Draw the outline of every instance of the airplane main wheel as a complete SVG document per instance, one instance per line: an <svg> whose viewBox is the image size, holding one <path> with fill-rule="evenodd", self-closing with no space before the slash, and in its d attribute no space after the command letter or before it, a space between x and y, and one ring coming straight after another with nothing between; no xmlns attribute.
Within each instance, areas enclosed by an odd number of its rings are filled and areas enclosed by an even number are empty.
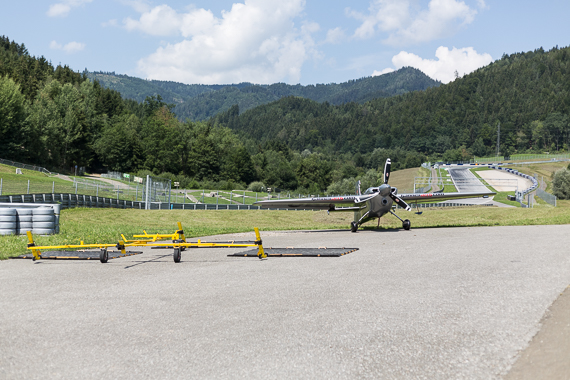
<svg viewBox="0 0 570 380"><path fill-rule="evenodd" d="M410 230L411 226L411 224L410 220L407 219L403 221L403 226L404 230Z"/></svg>
<svg viewBox="0 0 570 380"><path fill-rule="evenodd" d="M181 249L179 248L175 248L174 251L173 258L175 263L179 263L181 260Z"/></svg>
<svg viewBox="0 0 570 380"><path fill-rule="evenodd" d="M357 232L358 228L358 223L357 223L353 221L352 223L351 221L351 232Z"/></svg>
<svg viewBox="0 0 570 380"><path fill-rule="evenodd" d="M100 252L100 262L103 263L107 263L108 261L108 254L107 249L101 249Z"/></svg>

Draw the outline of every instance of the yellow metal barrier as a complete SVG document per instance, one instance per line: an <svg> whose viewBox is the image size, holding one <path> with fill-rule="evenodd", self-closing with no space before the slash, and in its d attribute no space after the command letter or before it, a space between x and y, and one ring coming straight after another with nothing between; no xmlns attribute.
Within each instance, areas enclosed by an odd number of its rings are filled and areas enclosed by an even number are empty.
<svg viewBox="0 0 570 380"><path fill-rule="evenodd" d="M160 234L148 235L145 230L143 235L133 235L133 237L142 237L146 239L134 240L129 240L121 233L122 240L115 244L111 243L104 243L86 244L82 241L78 244L71 244L47 246L36 246L31 232L27 232L29 242L27 249L32 251L34 261L41 259L41 250L72 249L98 248L101 250L100 255L100 261L105 264L108 260L107 249L114 247L126 256L126 247L162 247L166 248L171 247L174 249L174 261L178 263L181 259L181 252L188 248L225 247L238 248L253 247L258 246L258 256L260 259L267 258L263 248L262 242L258 227L254 228L256 236L256 240L251 243L204 243L199 240L196 242L187 242L180 222L178 222L178 230L172 234ZM157 239L172 238L172 243L158 243Z"/></svg>
<svg viewBox="0 0 570 380"><path fill-rule="evenodd" d="M171 234L149 234L143 229L143 235L133 235L134 238L145 238L146 241L154 241L166 239L179 240L186 240L182 227L181 222L178 222L178 230Z"/></svg>

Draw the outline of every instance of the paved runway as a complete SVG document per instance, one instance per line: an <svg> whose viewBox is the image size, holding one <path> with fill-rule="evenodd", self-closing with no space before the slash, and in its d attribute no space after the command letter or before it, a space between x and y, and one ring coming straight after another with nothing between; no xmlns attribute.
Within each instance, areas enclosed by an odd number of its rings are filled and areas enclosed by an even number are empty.
<svg viewBox="0 0 570 380"><path fill-rule="evenodd" d="M182 263L174 264L170 252L148 250L142 255L112 260L105 264L94 261L47 261L11 260L0 262L0 378L130 379L151 378L281 379L285 378L338 379L367 378L485 379L502 378L540 327L540 320L549 306L570 283L569 225L508 227L449 228L351 232L347 231L262 233L265 247L356 247L360 250L338 258L279 258L267 259L226 257L236 249L195 249L183 252Z"/></svg>

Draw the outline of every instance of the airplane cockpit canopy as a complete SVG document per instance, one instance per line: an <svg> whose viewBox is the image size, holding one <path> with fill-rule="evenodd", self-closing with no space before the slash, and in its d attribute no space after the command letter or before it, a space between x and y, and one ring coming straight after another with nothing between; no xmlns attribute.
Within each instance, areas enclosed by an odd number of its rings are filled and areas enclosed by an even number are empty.
<svg viewBox="0 0 570 380"><path fill-rule="evenodd" d="M365 195L372 194L379 192L379 187L371 187L367 189L364 193Z"/></svg>

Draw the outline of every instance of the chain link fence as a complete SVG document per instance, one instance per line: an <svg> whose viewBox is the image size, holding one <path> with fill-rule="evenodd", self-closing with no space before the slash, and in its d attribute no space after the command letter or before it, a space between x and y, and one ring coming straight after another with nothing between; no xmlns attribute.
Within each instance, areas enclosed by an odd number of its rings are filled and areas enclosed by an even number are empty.
<svg viewBox="0 0 570 380"><path fill-rule="evenodd" d="M549 193L542 189L542 188L546 188L546 185L543 178L542 177L539 181L538 174L536 173L535 172L534 177L540 184L536 191L536 196L540 198L550 204L556 207L557 199L558 198L554 195Z"/></svg>
<svg viewBox="0 0 570 380"><path fill-rule="evenodd" d="M43 167L25 164L20 163L15 161L2 159L0 157L0 164L2 164L16 167L17 168L25 169L30 170L41 172L49 176L53 175L57 175L57 173L53 173Z"/></svg>

